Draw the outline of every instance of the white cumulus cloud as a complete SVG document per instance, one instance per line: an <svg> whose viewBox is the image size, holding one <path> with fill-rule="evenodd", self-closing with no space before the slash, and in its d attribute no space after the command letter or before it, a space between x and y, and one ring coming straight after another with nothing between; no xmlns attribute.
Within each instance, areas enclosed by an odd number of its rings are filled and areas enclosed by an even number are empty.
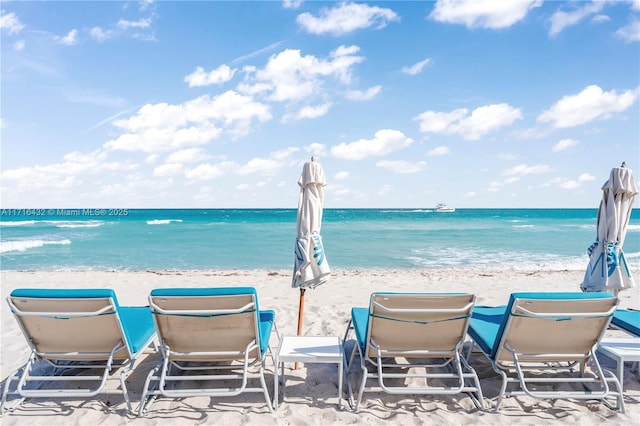
<svg viewBox="0 0 640 426"><path fill-rule="evenodd" d="M184 77L184 81L188 84L189 87L198 87L224 83L232 79L237 69L232 69L227 65L224 64L219 67L208 72L206 72L203 68L198 66L194 72Z"/></svg>
<svg viewBox="0 0 640 426"><path fill-rule="evenodd" d="M390 129L384 129L376 132L373 139L363 139L350 143L342 143L331 148L331 153L334 157L352 160L359 160L371 156L382 156L407 147L413 143L412 139L407 137L401 131Z"/></svg>
<svg viewBox="0 0 640 426"><path fill-rule="evenodd" d="M430 150L427 152L427 156L438 156L445 155L450 153L450 149L448 147L444 146L440 146Z"/></svg>
<svg viewBox="0 0 640 426"><path fill-rule="evenodd" d="M10 34L16 34L20 32L24 27L24 26L19 20L17 16L12 12L7 14L3 9L0 13L0 29L5 30Z"/></svg>
<svg viewBox="0 0 640 426"><path fill-rule="evenodd" d="M132 21L121 19L117 22L116 26L124 30L127 30L133 28L148 28L151 24L151 18L143 18L137 21Z"/></svg>
<svg viewBox="0 0 640 426"><path fill-rule="evenodd" d="M578 177L578 181L580 182L595 181L595 176L592 175L588 173L583 173Z"/></svg>
<svg viewBox="0 0 640 426"><path fill-rule="evenodd" d="M84 178L106 172L110 172L122 170L130 170L136 168L136 164L125 162L107 161L107 151L97 150L87 154L75 151L65 154L62 162L30 167L23 167L3 170L0 176L0 180L7 181L15 181L19 189L26 190L68 189L82 183Z"/></svg>
<svg viewBox="0 0 640 426"><path fill-rule="evenodd" d="M508 169L503 172L503 175L512 175L521 176L535 174L540 174L547 173L551 171L550 167L546 165L535 165L531 166L526 164L521 164Z"/></svg>
<svg viewBox="0 0 640 426"><path fill-rule="evenodd" d="M565 128L578 126L599 118L609 118L614 112L621 112L625 110L635 103L640 93L640 87L632 90L627 90L619 94L614 90L606 92L596 85L590 85L577 94L565 96L555 103L547 110L540 114L537 118L537 122L549 123L556 128Z"/></svg>
<svg viewBox="0 0 640 426"><path fill-rule="evenodd" d="M185 170L185 176L190 179L201 180L209 180L221 177L237 169L238 165L232 161L227 161L214 164L207 163L201 164L191 169Z"/></svg>
<svg viewBox="0 0 640 426"><path fill-rule="evenodd" d="M347 171L340 171L342 172L337 172L334 176L334 180L343 180L347 179L350 175L351 174Z"/></svg>
<svg viewBox="0 0 640 426"><path fill-rule="evenodd" d="M357 90L353 90L347 91L345 96L348 100L355 101L366 101L374 98L381 90L381 86L378 85L362 91Z"/></svg>
<svg viewBox="0 0 640 426"><path fill-rule="evenodd" d="M153 176L158 177L174 177L182 175L184 172L184 168L183 164L177 163L167 163L154 168L153 172Z"/></svg>
<svg viewBox="0 0 640 426"><path fill-rule="evenodd" d="M308 32L314 34L329 34L337 36L346 34L361 29L372 27L379 29L383 28L390 22L395 22L400 21L400 17L390 9L358 3L341 3L333 8L322 8L317 17L308 12L300 14L297 18L298 24Z"/></svg>
<svg viewBox="0 0 640 426"><path fill-rule="evenodd" d="M387 160L383 160L376 163L376 166L389 170L395 173L404 174L408 174L415 173L426 169L427 163L423 161L415 162L415 163L407 161L402 160L392 161Z"/></svg>
<svg viewBox="0 0 640 426"><path fill-rule="evenodd" d="M640 20L635 19L627 25L621 28L616 31L616 36L627 42L633 42L640 41Z"/></svg>
<svg viewBox="0 0 640 426"><path fill-rule="evenodd" d="M296 9L300 7L303 2L303 0L283 0L283 7L286 9Z"/></svg>
<svg viewBox="0 0 640 426"><path fill-rule="evenodd" d="M580 143L576 140L572 139L562 139L556 144L552 147L552 152L559 152L568 150L578 145Z"/></svg>
<svg viewBox="0 0 640 426"><path fill-rule="evenodd" d="M416 75L420 73L426 65L430 63L431 59L428 58L415 64L411 66L402 68L402 72L409 75Z"/></svg>
<svg viewBox="0 0 640 426"><path fill-rule="evenodd" d="M577 179L569 179L561 177L554 178L543 184L540 186L543 187L556 186L560 188L565 189L571 190L580 187L582 183L595 180L595 177L587 173L585 173L580 175Z"/></svg>
<svg viewBox="0 0 640 426"><path fill-rule="evenodd" d="M425 133L446 134L457 134L468 140L477 140L486 135L509 125L522 118L521 110L504 103L483 106L475 109L471 113L465 108L457 109L450 112L425 111L413 119L420 121L420 131Z"/></svg>
<svg viewBox="0 0 640 426"><path fill-rule="evenodd" d="M96 26L96 27L91 28L89 32L90 36L95 40L99 42L103 42L112 36L112 32Z"/></svg>
<svg viewBox="0 0 640 426"><path fill-rule="evenodd" d="M336 81L343 84L350 84L353 66L363 61L363 57L357 55L360 47L354 46L340 46L328 54L328 58L323 58L312 55L302 55L300 50L288 49L270 57L268 62L262 70L254 67L245 67L246 81L237 87L240 92L253 95L263 95L273 101L298 101L319 94L325 93L325 86L331 81Z"/></svg>
<svg viewBox="0 0 640 426"><path fill-rule="evenodd" d="M113 121L114 126L124 133L104 144L108 150L141 151L149 153L181 149L206 144L217 138L224 132L235 136L249 133L253 121L266 121L272 118L267 105L256 102L251 98L233 91L229 91L214 97L205 95L181 104L160 103L143 105L134 116Z"/></svg>
<svg viewBox="0 0 640 426"><path fill-rule="evenodd" d="M463 24L469 28L483 28L496 29L507 28L524 19L529 11L542 5L542 0L527 0L507 1L485 0L438 0L434 8L429 17L435 21L457 24Z"/></svg>
<svg viewBox="0 0 640 426"><path fill-rule="evenodd" d="M576 3L581 5L570 11L558 10L551 16L550 20L551 26L550 25L549 35L553 37L555 36L567 27L575 25L585 18L601 11L605 5L605 2L599 1L594 1L589 3ZM564 2L559 4L564 5Z"/></svg>
<svg viewBox="0 0 640 426"><path fill-rule="evenodd" d="M55 39L58 43L70 46L73 45L77 44L77 37L78 33L77 29L72 29L64 36L56 36Z"/></svg>
<svg viewBox="0 0 640 426"><path fill-rule="evenodd" d="M315 106L306 106L302 108L298 111L294 113L286 114L283 118L283 122L287 122L293 120L310 119L320 117L326 114L329 110L332 104L329 102L323 104Z"/></svg>
<svg viewBox="0 0 640 426"><path fill-rule="evenodd" d="M200 148L189 148L175 151L166 158L166 163L192 163L205 160L210 158L210 156Z"/></svg>

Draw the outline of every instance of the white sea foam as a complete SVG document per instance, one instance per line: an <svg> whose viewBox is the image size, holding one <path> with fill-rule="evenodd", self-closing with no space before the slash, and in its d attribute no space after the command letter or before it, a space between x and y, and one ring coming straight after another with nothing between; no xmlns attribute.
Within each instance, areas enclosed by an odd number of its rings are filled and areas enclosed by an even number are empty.
<svg viewBox="0 0 640 426"><path fill-rule="evenodd" d="M67 222L57 223L55 226L59 228L96 228L104 225L104 222L100 221L71 221Z"/></svg>
<svg viewBox="0 0 640 426"><path fill-rule="evenodd" d="M492 269L497 270L536 271L541 270L579 270L585 268L588 263L587 255L579 256L560 256L552 254L545 254L496 250L484 250L445 248L438 251L420 249L411 251L411 255L407 256L406 260L416 267L427 268L454 268L476 270Z"/></svg>
<svg viewBox="0 0 640 426"><path fill-rule="evenodd" d="M627 232L640 232L640 225L628 225L627 230Z"/></svg>
<svg viewBox="0 0 640 426"><path fill-rule="evenodd" d="M184 222L183 221L182 219L166 219L158 220L160 219L156 220L150 220L146 222L149 225L164 225L169 224L173 222L180 223Z"/></svg>
<svg viewBox="0 0 640 426"><path fill-rule="evenodd" d="M77 220L79 221L57 220L26 220L24 221L0 221L0 226L5 227L18 227L50 225L59 228L95 228L104 225L104 221L93 220L85 221Z"/></svg>
<svg viewBox="0 0 640 426"><path fill-rule="evenodd" d="M558 224L558 226L564 228L585 229L596 229L597 225L595 221L591 224Z"/></svg>
<svg viewBox="0 0 640 426"><path fill-rule="evenodd" d="M0 221L0 226L9 227L26 226L33 225L37 222L33 220L30 220L26 221Z"/></svg>
<svg viewBox="0 0 640 426"><path fill-rule="evenodd" d="M0 242L0 253L16 252L24 252L29 249L37 248L42 247L46 245L66 245L71 244L71 240L65 239L63 240L54 241L40 240L26 240L4 241Z"/></svg>
<svg viewBox="0 0 640 426"><path fill-rule="evenodd" d="M626 252L625 250L624 254L627 260L640 260L640 252Z"/></svg>

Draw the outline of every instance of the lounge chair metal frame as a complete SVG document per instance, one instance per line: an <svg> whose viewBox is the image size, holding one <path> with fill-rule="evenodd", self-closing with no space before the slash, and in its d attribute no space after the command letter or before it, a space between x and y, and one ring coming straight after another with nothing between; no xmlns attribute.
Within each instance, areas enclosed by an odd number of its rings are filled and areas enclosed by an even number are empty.
<svg viewBox="0 0 640 426"><path fill-rule="evenodd" d="M474 295L418 293L372 293L370 302L364 352L357 340L354 344L347 365L347 383L349 394L349 402L354 411L358 410L365 390L379 390L391 394L426 395L454 395L467 392L478 409L484 409L484 399L477 374L462 355L463 343L475 299ZM416 325L420 328L420 332L429 337L422 348L401 339L395 347L388 342L378 344L372 334L376 334L377 323L392 321L398 327L392 332L409 340L415 339ZM441 326L450 321L459 321L457 334L448 348L442 347L442 339L437 338L435 327ZM456 308L430 308L418 307L421 303L415 300L439 298L441 304L446 305L449 297L456 297L465 299L462 303L458 300ZM348 376L357 353L359 357L361 376L356 399ZM425 386L396 386L386 383L389 379L424 379ZM410 298L414 300L409 308L393 307L392 298ZM342 341L346 342L354 328L354 315L353 313ZM432 386L427 383L432 379L442 380L450 385ZM366 387L368 379L377 380L377 386ZM406 358L404 363L395 362L395 358ZM384 362L389 358L394 358L394 362ZM431 306L435 304L427 300L426 305ZM400 369L401 373L388 371ZM434 345L429 345L428 340L434 341ZM421 362L426 358L432 362ZM403 326L411 330L402 330ZM417 373L416 369L425 369Z"/></svg>
<svg viewBox="0 0 640 426"><path fill-rule="evenodd" d="M617 300L612 301L612 306L605 311L589 311L576 306L569 312L549 311L549 304L560 302L566 305L567 299L529 299L524 295L520 298L516 292L512 297L513 302L509 311L503 315L508 315L500 336L499 345L494 354L488 354L475 340L472 320L469 332L474 343L468 348L467 359L469 359L474 348L478 346L491 364L494 371L501 376L502 382L494 410L499 411L504 397L526 395L538 399L599 399L609 408L625 412L623 397L620 384L616 376L611 372L602 368L595 354L599 342L608 326L617 304ZM571 328L564 328L563 337L557 338L552 336L558 325L585 320L595 320L594 329L599 333L585 350L568 351L562 340L570 340ZM534 334L529 327L535 327L534 321L539 325L543 322L553 321L556 327L547 329L543 340L553 343L542 346L550 347L559 341L555 346L559 353L548 352L544 349L536 350L532 344L526 342L527 338L512 330L523 329L528 330L529 338ZM533 388L542 384L550 385L561 384L581 384L583 391L539 390ZM607 401L607 397L615 397L617 405L612 405ZM592 377L584 375L588 366ZM591 389L587 385L596 385L598 389ZM584 297L571 302L585 301ZM518 385L513 389L509 389L509 385ZM615 390L611 389L610 383L614 386ZM526 305L535 307L527 309ZM546 302L547 306L539 305ZM536 378L531 375L537 373Z"/></svg>
<svg viewBox="0 0 640 426"><path fill-rule="evenodd" d="M137 415L144 415L153 401L159 396L178 398L203 396L214 397L231 397L250 392L263 394L270 412L273 413L272 401L269 394L264 375L267 353L275 366L273 354L269 345L263 354L261 349L259 316L263 313L272 311L258 311L257 298L254 289L252 293L194 295L174 295L150 296L149 301L158 332L162 359L147 377ZM178 318L207 319L211 320L234 317L238 315L253 315L254 338L242 348L236 346L227 350L217 350L179 351L168 344L164 333L165 327L172 327L158 318ZM206 299L234 298L239 296L252 298L250 302L234 308L202 309L174 309L161 307L156 299L177 299L187 297L197 297L201 302ZM197 383L231 381L239 384L233 387L176 388L180 382L192 381ZM249 380L259 380L260 387L249 387ZM279 332L274 318L272 332L279 336ZM215 340L214 332L206 336L198 337ZM186 374L193 372L210 372L210 374ZM227 340L222 336L218 341ZM223 291L225 289L210 289Z"/></svg>
<svg viewBox="0 0 640 426"><path fill-rule="evenodd" d="M150 333L148 339L141 350L134 354L128 343L124 329L115 297L47 297L43 298L36 296L30 297L9 295L6 299L30 347L30 354L27 361L8 376L5 382L0 403L0 413L14 410L28 398L89 398L101 394L123 394L128 411L133 412L125 378L132 369L139 355L145 352L152 344L155 333ZM57 327L56 336L62 336L68 330L65 341L81 341L90 334L95 334L96 327L109 328L120 338L111 339L113 346L106 342L101 345L104 351L72 350L83 346L82 342L74 348L74 342L69 347L71 351L51 350L46 348L51 347L60 349L65 347L65 342L55 343L42 338L45 331L35 332L39 326L53 325L53 320ZM53 375L38 375L36 369L42 362L46 363L54 368ZM28 303L40 305L33 310L25 310L17 306L14 298ZM75 306L82 305L89 302L98 308L94 310L79 312ZM114 379L119 380L120 389L105 389L108 381ZM8 406L6 401L10 395L19 395L18 399ZM57 305L69 309L49 310L42 309ZM71 382L76 383L77 389L66 388L64 384ZM31 382L41 382L37 389L28 387ZM121 374L116 378L110 375L119 369ZM97 373L92 375L76 374L91 371ZM17 381L16 389L11 390L11 385ZM42 388L47 382L49 386Z"/></svg>

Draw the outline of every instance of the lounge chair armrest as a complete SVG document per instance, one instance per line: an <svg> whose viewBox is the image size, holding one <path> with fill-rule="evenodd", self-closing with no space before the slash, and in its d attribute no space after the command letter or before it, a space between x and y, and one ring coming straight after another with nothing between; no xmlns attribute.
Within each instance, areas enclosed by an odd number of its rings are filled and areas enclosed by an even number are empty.
<svg viewBox="0 0 640 426"><path fill-rule="evenodd" d="M513 309L513 313L522 312L532 317L549 318L565 317L578 318L600 317L607 316L612 316L616 309L616 304L612 308L605 312L590 312L574 313L576 312L568 313L557 312L545 313L533 312L522 307L522 306L514 304Z"/></svg>
<svg viewBox="0 0 640 426"><path fill-rule="evenodd" d="M82 317L95 316L100 315L106 313L115 313L116 309L114 305L107 305L100 309L95 311L85 312L71 312L67 311L63 312L51 312L37 311L33 312L29 311L23 311L18 308L12 301L11 297L7 297L7 301L10 306L11 311L16 314L22 316L40 316L73 318Z"/></svg>
<svg viewBox="0 0 640 426"><path fill-rule="evenodd" d="M374 300L371 302L377 307L387 312L392 312L415 313L459 313L468 312L474 306L474 302L471 302L461 308L434 309L427 309L421 308L417 309L397 308L389 308L385 306Z"/></svg>
<svg viewBox="0 0 640 426"><path fill-rule="evenodd" d="M183 310L167 309L163 309L158 306L154 303L152 298L150 298L150 307L153 313L158 313L168 315L188 315L192 316L203 315L215 315L236 314L246 312L255 309L255 303L249 303L239 308L233 309L198 310L190 309Z"/></svg>

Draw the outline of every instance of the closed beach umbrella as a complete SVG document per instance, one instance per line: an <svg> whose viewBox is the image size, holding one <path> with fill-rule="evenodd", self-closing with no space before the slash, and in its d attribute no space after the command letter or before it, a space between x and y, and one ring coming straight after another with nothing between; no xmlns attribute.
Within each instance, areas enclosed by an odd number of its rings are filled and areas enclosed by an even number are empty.
<svg viewBox="0 0 640 426"><path fill-rule="evenodd" d="M624 162L620 167L612 169L609 178L602 187L603 195L599 208L597 218L597 240L588 248L589 262L581 288L585 291L606 291L615 294L626 288L635 287L635 283L624 255L623 246L634 200L638 190L631 171Z"/></svg>
<svg viewBox="0 0 640 426"><path fill-rule="evenodd" d="M295 253L292 288L300 288L300 304L298 326L298 335L301 335L304 301L304 293L307 288L313 288L327 281L330 273L330 269L326 258L320 233L322 221L324 196L324 188L327 184L322 166L312 157L310 162L305 163L298 183L300 190L297 217L297 236L295 246Z"/></svg>

